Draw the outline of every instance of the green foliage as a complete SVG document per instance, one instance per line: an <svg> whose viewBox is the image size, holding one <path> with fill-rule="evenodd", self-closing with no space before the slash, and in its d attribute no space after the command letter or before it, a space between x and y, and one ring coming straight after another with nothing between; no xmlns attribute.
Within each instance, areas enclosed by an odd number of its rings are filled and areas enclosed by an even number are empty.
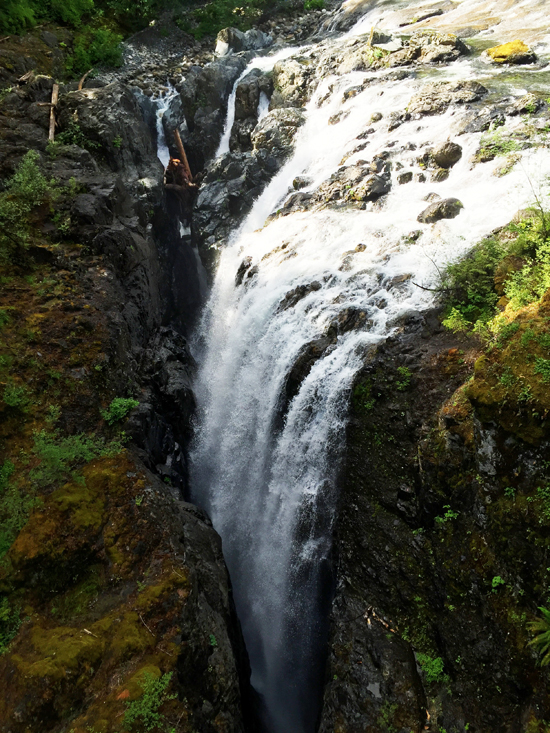
<svg viewBox="0 0 550 733"><path fill-rule="evenodd" d="M163 724L165 717L159 710L165 702L178 698L175 694L168 695L166 691L170 684L172 673L163 674L159 679L146 672L143 677L142 687L143 693L139 699L126 703L127 708L123 721L124 726L128 731L137 730L149 732L158 729Z"/></svg>
<svg viewBox="0 0 550 733"><path fill-rule="evenodd" d="M497 592L497 591L501 586L505 585L505 582L501 576L493 576L491 584L493 593Z"/></svg>
<svg viewBox="0 0 550 733"><path fill-rule="evenodd" d="M0 329L1 329L6 325L9 323L10 319L9 315L6 309L0 309Z"/></svg>
<svg viewBox="0 0 550 733"><path fill-rule="evenodd" d="M458 518L459 512L455 511L451 509L450 505L446 505L442 508L446 510L444 514L440 516L435 517L435 522L441 525Z"/></svg>
<svg viewBox="0 0 550 733"><path fill-rule="evenodd" d="M412 372L406 367L401 366L397 368L398 375L400 379L396 383L397 390L402 391L406 390L409 385L411 381L412 376Z"/></svg>
<svg viewBox="0 0 550 733"><path fill-rule="evenodd" d="M123 398L119 397L113 399L106 411L101 409L101 415L106 422L111 425L126 418L130 411L140 404L137 400L130 398Z"/></svg>
<svg viewBox="0 0 550 733"><path fill-rule="evenodd" d="M535 647L541 654L540 666L547 666L550 662L550 610L544 607L539 607L542 617L528 624L529 630L537 635L528 644Z"/></svg>
<svg viewBox="0 0 550 733"><path fill-rule="evenodd" d="M5 596L0 599L0 655L4 654L8 649L10 643L17 633L21 625L21 621L19 611L11 606Z"/></svg>
<svg viewBox="0 0 550 733"><path fill-rule="evenodd" d="M26 410L29 400L27 389L23 386L18 386L10 382L9 382L4 389L3 398L5 404L9 407L22 411Z"/></svg>
<svg viewBox="0 0 550 733"><path fill-rule="evenodd" d="M30 215L33 209L44 201L45 197L51 190L50 184L43 175L38 167L39 155L35 150L29 150L18 166L14 174L7 182L4 191L0 193L0 260L6 259L18 248L26 244L30 229Z"/></svg>
<svg viewBox="0 0 550 733"><path fill-rule="evenodd" d="M235 0L212 0L193 11L182 19L178 24L183 30L192 34L198 39L208 35L215 35L222 29L229 26L244 30L248 30L261 16L264 10L270 6L269 0L250 0L246 3L240 3Z"/></svg>
<svg viewBox="0 0 550 733"><path fill-rule="evenodd" d="M442 323L454 332L471 331L496 342L496 346L502 346L519 328L519 324L509 323L495 308L498 298L494 283L495 272L506 255L521 255L526 263L520 270L508 273L504 283L504 292L513 311L539 300L550 287L550 224L547 213L540 208L532 217L509 227L515 238L504 241L488 239L477 245L465 259L448 267L442 279L441 287L446 294L446 317ZM534 334L529 328L522 337L521 344L527 348ZM546 343L550 346L550 337Z"/></svg>
<svg viewBox="0 0 550 733"><path fill-rule="evenodd" d="M527 501L532 504L534 504L539 516L539 524L546 524L550 523L550 485L546 486L538 486L535 496L528 497Z"/></svg>
<svg viewBox="0 0 550 733"><path fill-rule="evenodd" d="M34 25L36 21L33 4L30 0L3 0L2 6L0 6L0 31L3 33L21 33Z"/></svg>
<svg viewBox="0 0 550 733"><path fill-rule="evenodd" d="M449 684L449 677L444 672L444 663L441 657L433 658L426 654L417 653L416 656L418 662L425 676L426 680L429 685L434 684Z"/></svg>
<svg viewBox="0 0 550 733"><path fill-rule="evenodd" d="M352 396L354 407L360 411L370 411L374 406L376 401L371 392L372 388L369 381L358 383L354 388Z"/></svg>
<svg viewBox="0 0 550 733"><path fill-rule="evenodd" d="M508 138L504 138L501 131L497 129L491 133L483 134L480 141L480 148L477 154L477 158L481 161L491 159L498 156L508 155L519 150L519 145L514 139Z"/></svg>
<svg viewBox="0 0 550 733"><path fill-rule="evenodd" d="M325 0L304 0L304 10L308 11L316 9L324 9L325 5Z"/></svg>
<svg viewBox="0 0 550 733"><path fill-rule="evenodd" d="M0 469L0 558L4 556L17 536L22 527L26 524L30 511L36 504L36 499L33 492L23 494L17 485L10 480L16 468L11 461L6 460Z"/></svg>
<svg viewBox="0 0 550 733"><path fill-rule="evenodd" d="M550 360L539 357L537 357L535 361L535 365L534 370L535 374L541 375L543 383L550 383Z"/></svg>
<svg viewBox="0 0 550 733"><path fill-rule="evenodd" d="M31 470L29 475L32 481L42 488L64 480L81 480L81 475L77 469L82 465L98 457L115 455L123 450L122 440L114 440L106 443L104 439L93 435L80 434L69 436L60 436L58 429L51 432L43 430L34 434L34 443L32 451L40 460L39 465Z"/></svg>
<svg viewBox="0 0 550 733"><path fill-rule="evenodd" d="M119 67L122 62L122 52L120 44L123 37L109 29L102 28L88 28L75 37L73 53L66 61L66 67L69 72L78 75L83 73L96 66L102 66Z"/></svg>
<svg viewBox="0 0 550 733"><path fill-rule="evenodd" d="M85 135L80 126L76 121L72 120L68 124L67 129L58 134L55 143L49 143L48 152L55 150L55 146L59 144L64 145L75 145L92 151L99 148L100 144L95 141L91 140Z"/></svg>
<svg viewBox="0 0 550 733"><path fill-rule="evenodd" d="M210 634L209 637L209 641L211 646L213 647L217 647L218 645L216 638L214 634Z"/></svg>

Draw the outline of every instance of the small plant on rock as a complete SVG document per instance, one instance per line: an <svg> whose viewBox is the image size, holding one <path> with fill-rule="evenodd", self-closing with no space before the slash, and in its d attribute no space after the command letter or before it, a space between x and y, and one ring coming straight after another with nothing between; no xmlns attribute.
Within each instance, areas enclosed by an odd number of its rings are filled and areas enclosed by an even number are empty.
<svg viewBox="0 0 550 733"><path fill-rule="evenodd" d="M177 695L167 693L173 673L167 673L157 678L145 671L141 685L143 690L142 696L134 701L126 703L127 707L123 722L127 731L137 730L149 732L160 729L166 717L159 710L166 701L176 699Z"/></svg>
<svg viewBox="0 0 550 733"><path fill-rule="evenodd" d="M101 410L101 415L106 422L111 425L126 418L130 411L140 404L137 400L130 398L123 398L119 397L113 399L109 406L106 410Z"/></svg>

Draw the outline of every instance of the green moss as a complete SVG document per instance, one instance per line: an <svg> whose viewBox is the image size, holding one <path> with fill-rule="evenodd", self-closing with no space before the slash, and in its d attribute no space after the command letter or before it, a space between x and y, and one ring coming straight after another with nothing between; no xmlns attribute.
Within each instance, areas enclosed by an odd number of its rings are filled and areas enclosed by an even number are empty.
<svg viewBox="0 0 550 733"><path fill-rule="evenodd" d="M59 627L52 629L46 629L36 626L32 631L32 646L35 653L24 657L13 653L12 658L16 665L26 677L38 679L47 678L53 681L58 681L72 679L75 674L79 675L94 668L104 651L104 641L79 629L68 627Z"/></svg>

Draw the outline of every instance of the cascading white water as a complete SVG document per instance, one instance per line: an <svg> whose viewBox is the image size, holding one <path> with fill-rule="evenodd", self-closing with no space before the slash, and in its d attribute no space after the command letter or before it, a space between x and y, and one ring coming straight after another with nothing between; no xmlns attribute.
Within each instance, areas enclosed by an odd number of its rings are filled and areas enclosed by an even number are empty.
<svg viewBox="0 0 550 733"><path fill-rule="evenodd" d="M165 135L163 123L163 117L169 106L171 101L178 93L174 86L169 85L166 90L160 94L158 98L154 100L157 106L156 117L157 145L157 156L166 169L170 159L170 154Z"/></svg>
<svg viewBox="0 0 550 733"><path fill-rule="evenodd" d="M256 202L245 223L222 252L216 278L197 341L200 370L196 386L198 424L191 459L192 496L207 509L221 538L252 667L252 683L265 702L268 730L277 733L310 733L315 727L316 701L311 691L322 677L324 621L319 611L325 591L335 496L334 487L350 388L369 346L387 337L396 318L410 310L426 309L432 301L430 293L414 285L434 286L438 271L493 229L504 224L533 198L532 185L539 187L550 172L549 150L526 151L511 173L501 178L492 175L499 161L473 166L470 161L479 143L479 133L459 137L464 153L445 182L398 185L393 171L393 187L383 206L298 213L265 223L266 217L281 205L295 176L308 176L313 190L339 168L341 159L357 145L357 135L372 125L368 148L348 157L346 166L389 149L404 166L412 166L422 147L447 140L465 112L451 107L445 114L409 121L390 133L386 119L390 112L401 112L423 82L410 78L394 82L371 73L356 72L323 80L307 109L307 121L296 139L296 152ZM308 345L325 336L343 310L360 307L368 316L364 328L341 334L301 378L295 391L288 391L289 374ZM427 205L425 197L428 192L460 199L465 207L457 218L432 225L418 225L417 216ZM476 61L464 60L445 70L447 77L477 78L480 72ZM299 286L316 285L291 307L284 307L283 298ZM343 91L371 77L375 80L360 93L343 102ZM251 258L250 277L236 285L236 274L245 257ZM336 126L329 122L338 111L347 113ZM383 119L370 125L372 112L383 112ZM423 234L415 241L407 235L419 228ZM231 108L225 137L229 140Z"/></svg>
<svg viewBox="0 0 550 733"><path fill-rule="evenodd" d="M289 57L298 51L298 49L289 47L281 50L273 54L256 58L251 61L235 82L228 101L228 108L226 120L223 133L216 154L217 158L230 150L230 139L233 126L235 119L235 105L237 88L240 82L254 69L258 69L265 72L272 70L275 64L279 61ZM267 108L262 107L262 101L261 99L259 112L265 114Z"/></svg>

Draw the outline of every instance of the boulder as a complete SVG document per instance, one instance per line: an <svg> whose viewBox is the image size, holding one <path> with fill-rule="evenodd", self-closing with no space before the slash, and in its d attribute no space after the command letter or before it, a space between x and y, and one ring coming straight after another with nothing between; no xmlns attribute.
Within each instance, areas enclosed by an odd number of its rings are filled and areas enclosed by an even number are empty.
<svg viewBox="0 0 550 733"><path fill-rule="evenodd" d="M254 150L262 149L268 152L281 162L289 156L293 149L294 139L299 128L305 121L305 116L299 109L275 109L267 114L258 124L252 133L251 138Z"/></svg>
<svg viewBox="0 0 550 733"><path fill-rule="evenodd" d="M408 112L412 115L421 115L441 114L452 104L463 104L477 101L487 94L488 90L477 81L454 81L452 82L430 82L423 87L420 92L413 96L408 106Z"/></svg>
<svg viewBox="0 0 550 733"><path fill-rule="evenodd" d="M244 32L232 27L220 30L216 39L216 47L215 52L217 56L224 56L245 51L258 50L271 45L273 42L272 36L255 29Z"/></svg>
<svg viewBox="0 0 550 733"><path fill-rule="evenodd" d="M450 142L446 142L433 149L432 154L432 158L439 168L449 169L462 157L462 147L456 143Z"/></svg>
<svg viewBox="0 0 550 733"><path fill-rule="evenodd" d="M270 105L270 109L281 107L303 107L310 98L318 80L316 76L314 67L309 59L301 59L291 58L276 63L273 70L273 79L275 90Z"/></svg>
<svg viewBox="0 0 550 733"><path fill-rule="evenodd" d="M463 207L463 205L457 198L448 198L433 203L420 213L417 220L421 223L431 224L443 219L453 219L458 215Z"/></svg>
<svg viewBox="0 0 550 733"><path fill-rule="evenodd" d="M534 53L525 43L520 40L516 40L511 42L487 49L486 54L495 64L525 64L535 62L537 57Z"/></svg>
<svg viewBox="0 0 550 733"><path fill-rule="evenodd" d="M387 65L391 67L407 65L414 62L425 63L450 62L469 52L467 47L454 33L442 33L431 30L423 30L413 34L405 47L390 54L387 60Z"/></svg>

